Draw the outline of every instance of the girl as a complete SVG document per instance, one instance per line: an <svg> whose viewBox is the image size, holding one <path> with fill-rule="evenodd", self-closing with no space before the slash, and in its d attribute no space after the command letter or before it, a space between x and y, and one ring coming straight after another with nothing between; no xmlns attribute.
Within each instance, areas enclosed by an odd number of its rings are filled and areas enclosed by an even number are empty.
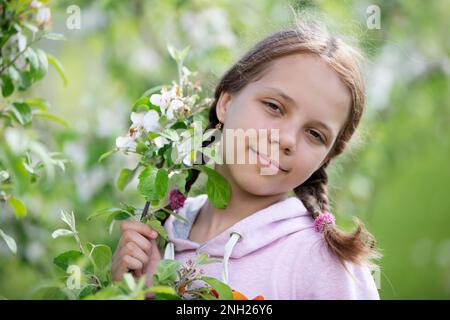
<svg viewBox="0 0 450 320"><path fill-rule="evenodd" d="M299 25L271 35L257 44L226 72L217 86L209 117L209 128L218 127L223 130L250 129L279 130L277 135L258 136L258 142L276 146L280 156L276 159L258 150L255 144L248 141L235 147L235 154L257 156L257 164L216 164L216 169L230 182L232 189L231 199L225 210L212 207L206 194L188 198L178 213L190 222L185 223L170 216L165 223L170 240L163 255L156 246L154 230L139 222L124 221L121 226L122 235L113 259L113 279L118 281L127 270L133 270L136 275L146 274L149 286L157 264L163 258L176 259L183 263L195 259L196 253L204 252L213 257L223 257L223 263L203 265L205 275L220 278L234 289L250 297L262 295L267 299L380 299L370 271L372 259L380 257L373 238L358 221L354 233L345 233L336 226L328 201L326 168L332 159L342 153L360 121L365 103L363 79L359 69L357 51L314 25ZM259 170L268 167L275 169L275 174L262 175ZM199 174L188 180L188 190ZM221 144L227 145L226 135L222 135Z"/></svg>

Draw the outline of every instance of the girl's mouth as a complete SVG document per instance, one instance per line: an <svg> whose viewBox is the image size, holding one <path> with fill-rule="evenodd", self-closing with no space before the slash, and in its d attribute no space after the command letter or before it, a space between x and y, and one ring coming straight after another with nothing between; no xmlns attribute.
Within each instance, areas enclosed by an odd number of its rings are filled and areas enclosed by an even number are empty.
<svg viewBox="0 0 450 320"><path fill-rule="evenodd" d="M280 167L280 166L276 161L272 160L268 157L262 154L261 154L251 147L248 148L257 155L258 163L261 167L268 168L269 168L275 172L276 173L279 171L286 172L288 171L284 169Z"/></svg>

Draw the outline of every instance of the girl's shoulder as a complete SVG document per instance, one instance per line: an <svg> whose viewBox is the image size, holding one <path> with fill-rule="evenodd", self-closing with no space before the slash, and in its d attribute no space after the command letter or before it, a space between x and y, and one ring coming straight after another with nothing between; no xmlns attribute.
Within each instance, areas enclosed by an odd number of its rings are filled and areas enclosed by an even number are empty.
<svg viewBox="0 0 450 320"><path fill-rule="evenodd" d="M367 263L358 264L348 261L342 262L330 251L322 233L317 232L311 229L309 232L297 237L292 237L294 241L298 240L298 246L303 249L298 250L294 260L294 270L299 271L294 273L294 281L295 289L299 299L380 299L378 291L372 271Z"/></svg>

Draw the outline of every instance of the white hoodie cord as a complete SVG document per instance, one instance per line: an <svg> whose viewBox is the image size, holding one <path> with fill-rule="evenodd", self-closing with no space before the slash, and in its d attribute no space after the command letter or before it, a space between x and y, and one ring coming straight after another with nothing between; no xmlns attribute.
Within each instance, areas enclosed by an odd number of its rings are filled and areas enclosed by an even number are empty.
<svg viewBox="0 0 450 320"><path fill-rule="evenodd" d="M164 259L169 259L173 260L175 259L174 254L174 246L173 242L168 242L166 246L164 255Z"/></svg>
<svg viewBox="0 0 450 320"><path fill-rule="evenodd" d="M222 282L223 282L228 285L229 280L228 265L229 259L231 255L232 251L234 247L238 241L240 239L241 235L235 232L230 233L230 238L225 246L225 249L223 261L222 278Z"/></svg>
<svg viewBox="0 0 450 320"><path fill-rule="evenodd" d="M222 281L226 284L230 283L229 282L229 278L228 267L229 259L231 255L234 248L234 247L241 237L240 233L233 232L230 234L230 238L228 241L225 246L225 250L223 260L222 277ZM174 243L169 241L166 246L164 254L164 259L170 259L174 260L175 259L174 255Z"/></svg>

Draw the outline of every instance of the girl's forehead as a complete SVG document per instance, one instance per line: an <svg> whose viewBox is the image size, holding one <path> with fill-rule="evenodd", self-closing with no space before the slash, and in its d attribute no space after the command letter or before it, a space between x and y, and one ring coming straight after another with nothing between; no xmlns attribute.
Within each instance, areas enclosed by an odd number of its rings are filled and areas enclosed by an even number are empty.
<svg viewBox="0 0 450 320"><path fill-rule="evenodd" d="M345 84L344 84L335 70L319 57L311 54L298 54L275 59L267 68L259 79L249 84L248 88L252 94L269 94L275 97L281 98L284 102L296 108L307 110L313 115L326 115L339 122L345 122L351 103L351 95L349 90Z"/></svg>
<svg viewBox="0 0 450 320"><path fill-rule="evenodd" d="M331 92L344 100L349 97L349 91L335 70L329 66L327 62L315 55L309 54L296 54L279 58L271 62L255 83L257 86L265 86L269 84L280 85L288 91L307 91L306 89L314 90L314 92Z"/></svg>

